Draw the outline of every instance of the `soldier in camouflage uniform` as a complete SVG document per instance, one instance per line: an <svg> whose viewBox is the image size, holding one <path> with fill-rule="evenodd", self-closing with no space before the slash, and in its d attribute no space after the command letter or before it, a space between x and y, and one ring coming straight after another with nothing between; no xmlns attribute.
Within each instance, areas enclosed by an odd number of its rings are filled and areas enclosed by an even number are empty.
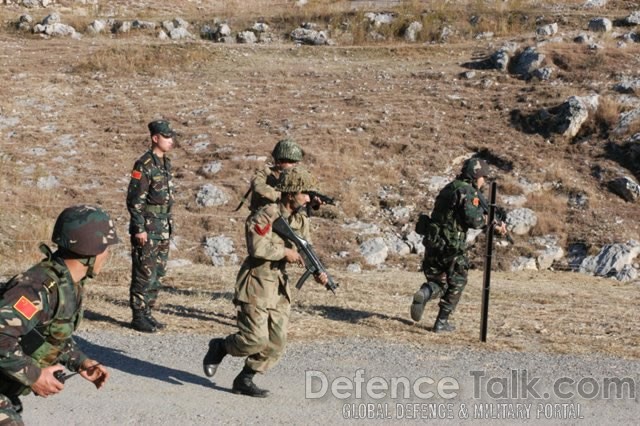
<svg viewBox="0 0 640 426"><path fill-rule="evenodd" d="M129 230L131 236L132 256L132 274L130 290L130 306L132 310L132 328L142 332L154 332L165 327L152 314L161 284L161 278L165 276L170 244L170 237L174 229L171 211L174 200L174 191L170 159L165 154L173 148L175 133L166 120L157 120L148 124L152 144L150 149L137 160L132 171L127 196L127 207L131 216Z"/></svg>
<svg viewBox="0 0 640 426"><path fill-rule="evenodd" d="M489 174L489 167L484 160L472 158L464 162L460 175L442 189L436 199L431 218L424 237L425 253L422 268L427 280L414 295L410 311L413 321L421 321L426 303L433 298L440 298L440 309L433 329L435 333L452 331L456 328L448 322L450 314L455 310L467 282L469 263L466 253L466 233L469 228L483 228L486 224L486 214L480 204L478 193L485 183L485 179ZM497 233L506 234L505 224L495 228Z"/></svg>
<svg viewBox="0 0 640 426"><path fill-rule="evenodd" d="M277 142L272 152L272 156L274 161L274 165L267 165L257 171L251 181L251 186L243 198L236 211L241 207L249 196L251 196L249 207L251 212L255 212L261 207L267 204L277 202L281 193L274 188L282 171L293 167L303 159L303 152L299 145L290 139L284 139Z"/></svg>
<svg viewBox="0 0 640 426"><path fill-rule="evenodd" d="M232 392L255 397L267 397L268 391L259 388L252 382L255 373L263 373L275 365L284 351L291 299L291 290L285 268L287 263L302 263L302 259L296 248L272 231L272 223L282 215L298 235L310 242L309 218L300 212L303 206L310 201L307 191L314 190L316 184L315 179L304 169L299 166L288 170L281 175L274 189L282 193L278 203L273 203L263 206L248 218L245 225L246 239L249 256L245 259L237 276L234 302L237 306L237 318L238 332L224 338L212 339L203 362L205 375L212 378L225 355L247 357L244 368L234 381ZM323 273L314 277L318 283L327 284L327 275Z"/></svg>
<svg viewBox="0 0 640 426"><path fill-rule="evenodd" d="M78 326L82 317L82 302L85 280L93 277L100 272L108 256L108 247L119 242L114 227L107 213L96 207L81 205L65 209L59 216L54 227L52 240L59 247L54 253L43 243L39 248L47 257L25 272L14 277L7 283L0 286L0 425L23 425L20 415L22 408L19 397L31 393L44 397L63 391L64 385L53 375L62 373L63 365L90 381L98 388L102 387L110 375L102 365L87 357L77 346L72 338L72 334Z"/></svg>

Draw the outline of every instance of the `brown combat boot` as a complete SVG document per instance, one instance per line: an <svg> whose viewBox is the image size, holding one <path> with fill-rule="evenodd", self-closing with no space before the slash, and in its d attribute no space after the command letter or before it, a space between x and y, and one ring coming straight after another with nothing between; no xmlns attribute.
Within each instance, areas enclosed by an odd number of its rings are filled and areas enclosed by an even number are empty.
<svg viewBox="0 0 640 426"><path fill-rule="evenodd" d="M234 379L233 383L232 392L236 394L240 394L249 396L254 397L264 398L269 395L269 391L258 387L253 383L253 377L255 376L256 372L245 366L239 375Z"/></svg>

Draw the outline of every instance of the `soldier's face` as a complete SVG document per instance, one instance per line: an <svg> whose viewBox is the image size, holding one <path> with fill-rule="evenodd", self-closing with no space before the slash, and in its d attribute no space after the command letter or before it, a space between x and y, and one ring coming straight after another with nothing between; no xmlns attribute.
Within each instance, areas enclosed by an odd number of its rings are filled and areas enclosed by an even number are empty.
<svg viewBox="0 0 640 426"><path fill-rule="evenodd" d="M480 189L485 185L486 181L485 182L485 177L478 177L476 181L477 188Z"/></svg>
<svg viewBox="0 0 640 426"><path fill-rule="evenodd" d="M280 170L284 170L289 169L295 166L296 164L295 162L279 161L276 164Z"/></svg>
<svg viewBox="0 0 640 426"><path fill-rule="evenodd" d="M166 137L160 134L155 134L152 138L155 144L155 148L162 153L166 153L172 149L174 142L172 137Z"/></svg>
<svg viewBox="0 0 640 426"><path fill-rule="evenodd" d="M308 194L303 192L299 192L297 193L296 193L292 200L292 210L295 210L300 208L306 204L310 202L310 198Z"/></svg>
<svg viewBox="0 0 640 426"><path fill-rule="evenodd" d="M93 269L95 275L99 274L102 269L107 262L109 257L109 247L107 247L107 249L102 253L96 256L96 258Z"/></svg>

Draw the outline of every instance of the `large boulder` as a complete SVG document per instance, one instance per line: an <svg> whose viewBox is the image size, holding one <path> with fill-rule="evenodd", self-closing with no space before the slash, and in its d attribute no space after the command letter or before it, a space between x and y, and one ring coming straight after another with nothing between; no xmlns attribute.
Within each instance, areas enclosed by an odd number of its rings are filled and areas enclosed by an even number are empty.
<svg viewBox="0 0 640 426"><path fill-rule="evenodd" d="M379 265L383 263L386 259L388 255L389 250L382 237L378 237L367 241L361 244L359 248L361 254L364 258L366 263L370 265Z"/></svg>
<svg viewBox="0 0 640 426"><path fill-rule="evenodd" d="M625 270L625 265L632 265L634 260L640 253L640 242L634 240L630 240L625 243L620 243L605 245L596 256L588 256L582 262L579 269L580 272L592 275L607 277L608 276L617 276L621 271Z"/></svg>
<svg viewBox="0 0 640 426"><path fill-rule="evenodd" d="M609 187L611 191L620 196L624 199L629 202L633 202L637 201L640 196L640 186L631 178L626 176L622 176L613 180L609 182Z"/></svg>
<svg viewBox="0 0 640 426"><path fill-rule="evenodd" d="M537 224L537 216L531 209L525 208L518 208L508 212L506 220L507 229L511 232L517 235L523 235L528 234L531 229Z"/></svg>

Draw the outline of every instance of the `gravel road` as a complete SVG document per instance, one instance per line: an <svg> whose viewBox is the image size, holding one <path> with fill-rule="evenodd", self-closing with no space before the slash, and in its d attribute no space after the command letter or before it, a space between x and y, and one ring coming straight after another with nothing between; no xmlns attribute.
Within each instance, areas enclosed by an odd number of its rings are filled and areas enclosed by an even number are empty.
<svg viewBox="0 0 640 426"><path fill-rule="evenodd" d="M256 377L256 384L272 391L270 398L257 399L231 394L231 381L242 367L242 359L226 357L212 382L201 373L201 362L208 340L207 336L180 334L141 335L125 329L121 331L87 331L77 334L77 341L89 355L108 366L112 375L105 388L99 391L78 376L69 379L62 393L46 399L30 396L23 398L25 409L23 417L27 425L81 425L258 424L335 424L352 422L397 423L431 422L455 424L462 423L594 424L637 424L640 413L636 386L639 381L640 361L594 356L573 356L538 353L488 352L466 349L450 350L442 346L430 348L426 338L424 347L373 340L350 339L290 344L280 364L265 375ZM605 387L611 391L607 398Z"/></svg>

